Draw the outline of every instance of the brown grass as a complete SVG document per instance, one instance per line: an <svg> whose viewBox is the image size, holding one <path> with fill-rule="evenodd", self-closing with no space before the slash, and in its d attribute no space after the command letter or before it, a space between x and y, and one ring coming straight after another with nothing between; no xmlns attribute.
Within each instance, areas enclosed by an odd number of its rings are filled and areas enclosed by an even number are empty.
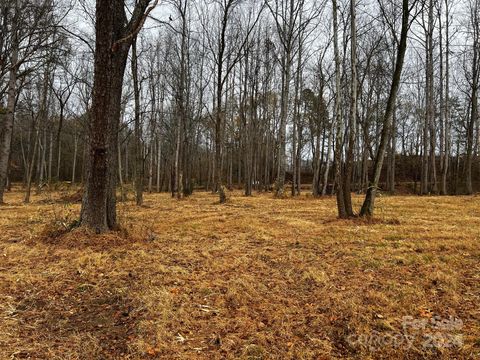
<svg viewBox="0 0 480 360"><path fill-rule="evenodd" d="M16 189L5 198L9 204L0 208L0 359L322 359L341 358L374 359L471 359L480 358L480 197L384 197L379 199L375 222L336 220L334 198L316 199L309 197L276 199L270 194L256 194L248 199L236 191L226 205L218 205L213 194L200 193L180 202L165 194L147 194L144 207L138 208L131 202L119 204L121 231L102 235L91 234L82 229L69 230L70 223L78 216L79 204L65 203L65 191L34 196L31 205L22 205L20 189ZM458 317L464 326L453 335L463 335L463 347L424 346L426 332L417 334L410 347L390 343L370 344L349 342L361 335L384 337L406 335L401 322L404 316L422 319ZM357 207L362 199L354 197Z"/></svg>

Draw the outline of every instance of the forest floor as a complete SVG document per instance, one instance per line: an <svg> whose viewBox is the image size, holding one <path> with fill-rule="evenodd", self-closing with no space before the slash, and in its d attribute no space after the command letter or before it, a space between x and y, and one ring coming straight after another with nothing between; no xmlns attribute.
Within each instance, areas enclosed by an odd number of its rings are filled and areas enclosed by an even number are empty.
<svg viewBox="0 0 480 360"><path fill-rule="evenodd" d="M235 191L227 204L220 206L212 193L199 192L184 200L174 200L167 194L145 194L145 206L139 208L131 201L119 204L120 231L98 236L78 228L66 233L65 229L79 214L79 203L68 203L70 191L64 190L34 195L31 204L24 205L19 187L6 195L7 204L0 208L0 359L331 359L335 358L370 359L480 359L480 197L441 197L385 196L379 198L375 221L344 221L336 219L335 198L314 199L305 195L298 198L276 199L270 194L257 194L248 198ZM360 206L361 198L354 196L355 206Z"/></svg>

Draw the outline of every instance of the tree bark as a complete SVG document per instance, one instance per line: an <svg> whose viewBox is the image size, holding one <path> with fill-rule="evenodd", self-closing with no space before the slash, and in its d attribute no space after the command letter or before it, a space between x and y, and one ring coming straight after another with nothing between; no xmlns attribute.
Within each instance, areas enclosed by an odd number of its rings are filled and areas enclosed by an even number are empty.
<svg viewBox="0 0 480 360"><path fill-rule="evenodd" d="M352 207L351 192L352 192L351 185L353 175L354 155L356 128L357 100L357 70L356 47L357 49L356 41L356 15L355 0L350 0L351 40L351 75L350 98L350 108L348 130L349 135L348 140L348 150L346 155L345 168L345 174L343 188L346 215L349 217L354 217L354 212Z"/></svg>
<svg viewBox="0 0 480 360"><path fill-rule="evenodd" d="M39 129L35 130L35 123L34 126L33 131L35 132L34 139L34 143L33 147L32 156L29 163L27 168L26 181L26 189L24 199L24 203L30 203L31 189L33 174L35 162L35 159L37 155L37 152L39 140Z"/></svg>
<svg viewBox="0 0 480 360"><path fill-rule="evenodd" d="M121 107L121 99L123 80L128 53L132 40L143 24L149 0L140 0L136 3L131 19L127 21L123 0L96 0L96 43L94 59L94 78L91 113L89 124L89 139L86 169L85 190L82 203L81 214L81 224L94 230L98 233L116 228L117 224L116 212L117 152L118 131Z"/></svg>
<svg viewBox="0 0 480 360"><path fill-rule="evenodd" d="M7 181L9 160L10 158L10 154L14 120L16 96L17 69L18 53L18 41L16 33L16 29L14 29L12 41L11 66L9 72L8 92L7 99L7 108L5 113L0 113L0 117L4 117L3 126L0 132L0 204L4 204L4 194Z"/></svg>
<svg viewBox="0 0 480 360"><path fill-rule="evenodd" d="M334 107L336 130L336 136L334 157L335 163L335 181L338 216L343 219L349 217L345 207L342 173L342 158L343 142L344 126L340 111L341 92L340 85L341 76L340 71L340 57L338 45L338 29L337 2L336 0L332 0L333 14L334 49L335 67L335 102Z"/></svg>
<svg viewBox="0 0 480 360"><path fill-rule="evenodd" d="M364 202L361 209L360 216L373 216L374 212L376 194L383 164L384 156L389 134L398 91L404 62L407 45L407 38L409 27L409 0L403 0L402 5L402 26L400 39L397 54L394 74L393 75L387 106L383 118L383 127L381 137L374 164L374 173L373 182L369 184Z"/></svg>
<svg viewBox="0 0 480 360"><path fill-rule="evenodd" d="M479 67L480 45L480 31L478 21L478 1L475 1L471 22L472 22L473 32L473 57L471 67L472 67L471 72L472 79L471 80L471 109L470 116L467 122L466 141L465 179L465 188L467 194L473 194L472 177L472 171L474 140L474 127L478 120L478 101L479 73L480 75Z"/></svg>
<svg viewBox="0 0 480 360"><path fill-rule="evenodd" d="M134 177L136 206L143 206L143 191L144 169L144 158L142 152L142 129L140 109L140 88L138 78L138 61L136 39L136 35L133 39L132 44L131 66L134 94L134 128L135 168L134 166L135 173Z"/></svg>

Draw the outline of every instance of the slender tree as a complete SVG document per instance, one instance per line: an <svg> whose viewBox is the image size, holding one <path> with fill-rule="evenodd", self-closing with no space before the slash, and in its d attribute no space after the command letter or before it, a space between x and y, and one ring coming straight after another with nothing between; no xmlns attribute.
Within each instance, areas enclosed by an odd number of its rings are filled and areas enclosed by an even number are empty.
<svg viewBox="0 0 480 360"><path fill-rule="evenodd" d="M416 1L409 3L409 0L402 0L402 21L400 39L397 39L398 45L395 65L395 69L393 75L387 104L383 118L381 137L374 163L374 173L373 180L369 185L360 213L361 216L373 216L377 191L384 159L386 147L391 125L394 110L401 78L407 45L408 32L411 24L410 18L410 14L415 5Z"/></svg>

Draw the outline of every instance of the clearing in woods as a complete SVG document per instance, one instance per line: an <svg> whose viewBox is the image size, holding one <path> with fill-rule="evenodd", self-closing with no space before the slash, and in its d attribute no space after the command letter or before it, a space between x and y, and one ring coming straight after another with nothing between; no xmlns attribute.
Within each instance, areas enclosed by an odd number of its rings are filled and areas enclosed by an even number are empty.
<svg viewBox="0 0 480 360"><path fill-rule="evenodd" d="M138 208L131 201L119 204L121 231L104 235L89 234L77 228L67 233L64 229L78 216L79 203L69 203L66 190L34 196L31 204L23 205L19 187L6 195L7 205L0 207L0 359L7 359L235 359L426 358L480 358L480 199L476 197L423 197L411 196L383 197L378 200L377 219L373 222L336 220L335 198L315 199L305 196L293 199L274 199L271 194L256 194L249 198L236 191L226 205L218 205L216 196L201 191L180 202L165 194L145 194L145 207ZM440 318L448 322L446 327L438 327ZM357 208L362 198L354 197Z"/></svg>

